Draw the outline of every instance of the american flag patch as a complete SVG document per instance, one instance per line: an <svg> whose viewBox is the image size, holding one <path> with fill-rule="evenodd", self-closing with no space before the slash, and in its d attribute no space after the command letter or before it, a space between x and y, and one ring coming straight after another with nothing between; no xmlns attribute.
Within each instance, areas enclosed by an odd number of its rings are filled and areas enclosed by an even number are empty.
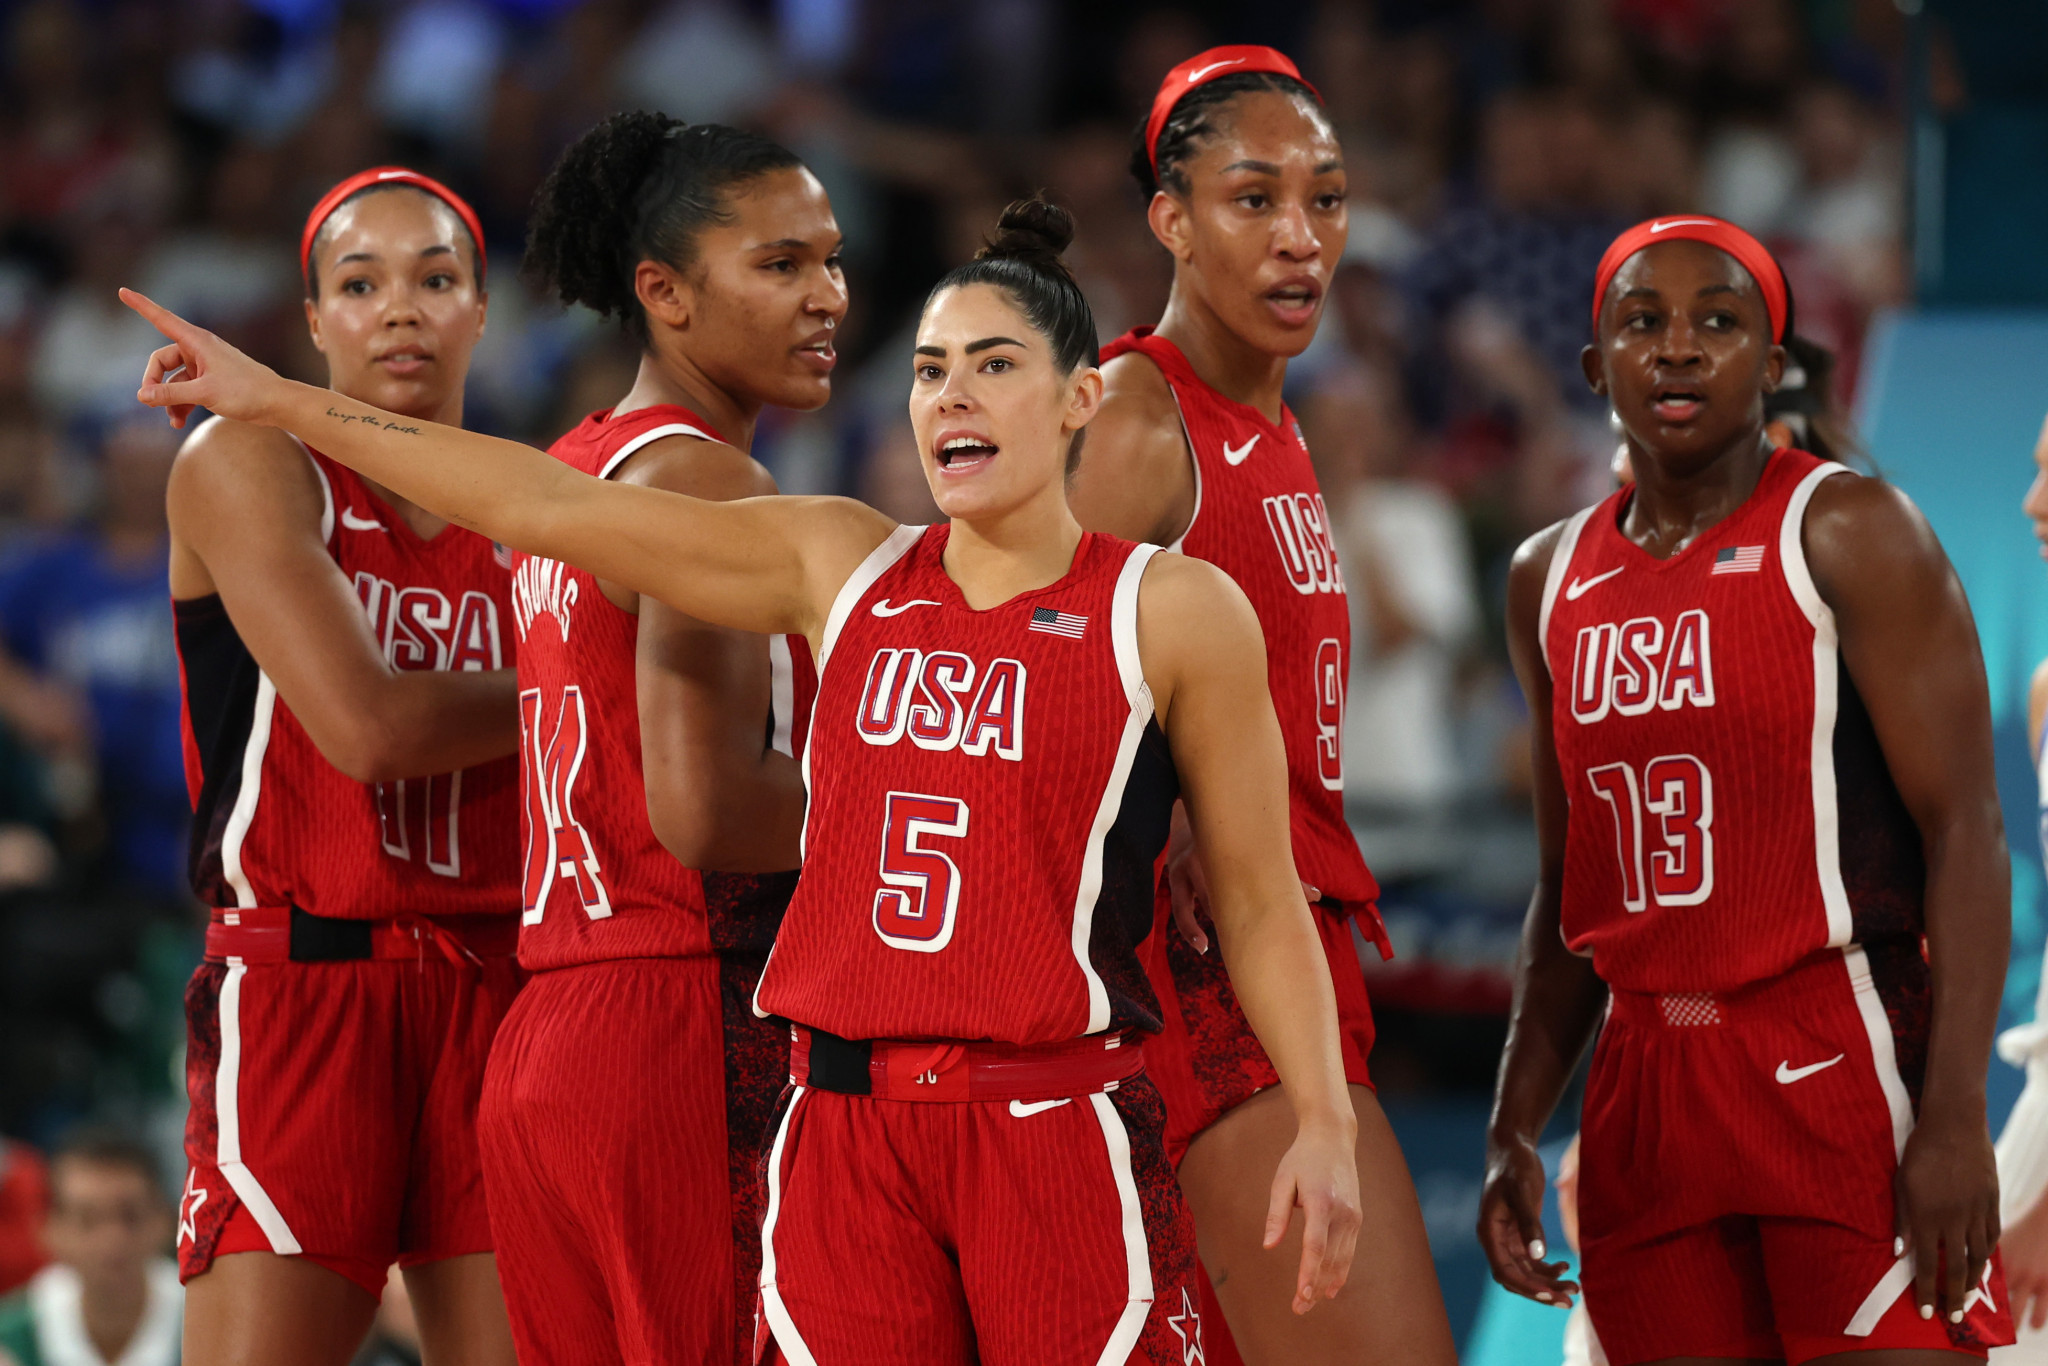
<svg viewBox="0 0 2048 1366"><path fill-rule="evenodd" d="M1071 614L1047 608L1036 608L1032 612L1028 626L1030 630L1077 639L1083 638L1088 619L1085 615Z"/></svg>
<svg viewBox="0 0 2048 1366"><path fill-rule="evenodd" d="M510 548L501 543L494 543L494 561L499 567L509 569L512 562L512 552Z"/></svg>
<svg viewBox="0 0 2048 1366"><path fill-rule="evenodd" d="M1711 571L1712 575L1760 572L1765 552L1765 545L1725 547L1717 551Z"/></svg>

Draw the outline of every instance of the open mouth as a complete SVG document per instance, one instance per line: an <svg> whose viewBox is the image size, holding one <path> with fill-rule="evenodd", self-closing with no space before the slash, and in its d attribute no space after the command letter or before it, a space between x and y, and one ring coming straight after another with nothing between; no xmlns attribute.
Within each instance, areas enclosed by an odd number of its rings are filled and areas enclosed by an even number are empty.
<svg viewBox="0 0 2048 1366"><path fill-rule="evenodd" d="M805 364L822 373L828 373L836 366L837 358L833 341L829 335L820 339L812 341L798 348L797 355Z"/></svg>
<svg viewBox="0 0 2048 1366"><path fill-rule="evenodd" d="M378 363L399 374L413 374L424 368L432 359L431 354L420 348L405 347L386 353L378 358Z"/></svg>
<svg viewBox="0 0 2048 1366"><path fill-rule="evenodd" d="M1322 298L1322 289L1312 280L1295 279L1284 282L1268 291L1264 296L1271 307L1287 321L1302 322L1313 316Z"/></svg>
<svg viewBox="0 0 2048 1366"><path fill-rule="evenodd" d="M952 473L964 473L984 465L998 454L999 448L984 438L973 435L954 435L942 439L935 453L936 460L942 470Z"/></svg>
<svg viewBox="0 0 2048 1366"><path fill-rule="evenodd" d="M1704 406L1704 396L1695 391L1677 388L1657 390L1653 397L1650 410L1664 423L1685 423L1695 417Z"/></svg>

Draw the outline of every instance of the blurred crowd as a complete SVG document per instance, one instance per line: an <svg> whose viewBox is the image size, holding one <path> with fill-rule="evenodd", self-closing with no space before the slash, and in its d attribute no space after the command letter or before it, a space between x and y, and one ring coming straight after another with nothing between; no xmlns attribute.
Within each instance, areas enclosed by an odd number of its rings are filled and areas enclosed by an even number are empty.
<svg viewBox="0 0 2048 1366"><path fill-rule="evenodd" d="M474 424L543 445L628 388L636 357L614 332L531 291L515 270L528 201L558 150L607 111L637 107L760 127L798 151L825 182L844 231L853 299L834 402L817 414L767 418L756 449L789 492L854 492L906 521L932 518L903 415L910 328L929 281L972 249L1006 199L1044 186L1080 219L1073 261L1107 337L1158 316L1171 275L1127 171L1133 130L1166 68L1212 41L1268 41L1294 54L1324 96L1346 146L1352 229L1321 337L1290 374L1290 394L1321 470L1357 617L1346 763L1356 818L1392 888L1392 922L1423 968L1441 884L1485 866L1494 882L1470 893L1512 906L1526 894L1526 865L1472 856L1484 830L1522 826L1521 705L1498 645L1505 561L1520 538L1606 489L1616 440L1578 371L1593 266L1615 230L1647 214L1707 210L1745 224L1782 253L1798 299L1800 329L1839 353L1838 399L1853 391L1865 324L1904 293L1900 19L1891 0L1241 0L1145 7L1044 0L18 0L0 6L0 1031L0 1129L50 1136L79 1114L112 1112L139 1124L174 1108L179 979L197 952L183 874L185 809L162 497L175 439L131 401L153 334L115 301L116 285L135 285L298 378L325 379L306 335L294 255L301 216L325 187L363 166L396 160L444 178L474 200L491 241L490 326L469 389ZM1497 1003L1498 971L1475 998L1439 973L1431 989L1460 1009Z"/></svg>

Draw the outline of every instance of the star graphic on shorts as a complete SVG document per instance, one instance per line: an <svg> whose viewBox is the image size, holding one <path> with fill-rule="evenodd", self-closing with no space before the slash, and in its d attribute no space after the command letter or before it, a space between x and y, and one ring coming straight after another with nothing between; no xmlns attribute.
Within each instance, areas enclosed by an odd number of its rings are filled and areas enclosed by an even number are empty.
<svg viewBox="0 0 2048 1366"><path fill-rule="evenodd" d="M1181 1313L1167 1316L1167 1324L1181 1341L1183 1357L1182 1366L1206 1366L1200 1316L1193 1304L1187 1288L1183 1287Z"/></svg>
<svg viewBox="0 0 2048 1366"><path fill-rule="evenodd" d="M1964 1313L1968 1314L1980 1300L1992 1314L1997 1312L1997 1306L1992 1296L1991 1283L1993 1265L1988 1261L1981 1276L1979 1287L1972 1289L1963 1306Z"/></svg>
<svg viewBox="0 0 2048 1366"><path fill-rule="evenodd" d="M177 1241L181 1245L188 1241L196 1242L196 1215L209 1193L205 1188L196 1184L196 1170L189 1170L184 1194L180 1202Z"/></svg>

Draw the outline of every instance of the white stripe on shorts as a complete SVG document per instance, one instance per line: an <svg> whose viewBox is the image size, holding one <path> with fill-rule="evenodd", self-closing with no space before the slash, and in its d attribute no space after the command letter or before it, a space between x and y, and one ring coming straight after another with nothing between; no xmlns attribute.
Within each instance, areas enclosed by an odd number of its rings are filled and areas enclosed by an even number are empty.
<svg viewBox="0 0 2048 1366"><path fill-rule="evenodd" d="M1089 1097L1102 1128L1122 1211L1122 1227L1127 1259L1128 1301L1098 1361L1098 1366L1122 1366L1133 1354L1155 1297L1142 1210L1132 1169L1129 1136L1108 1095L1098 1092Z"/></svg>
<svg viewBox="0 0 2048 1366"><path fill-rule="evenodd" d="M239 1072L241 1045L239 1022L239 995L247 967L239 958L231 958L220 990L218 1012L221 1042L220 1058L215 1081L215 1103L218 1133L216 1166L255 1220L276 1254L299 1255L301 1246L267 1192L243 1161L239 1130Z"/></svg>
<svg viewBox="0 0 2048 1366"><path fill-rule="evenodd" d="M778 1127L767 1165L767 1203L762 1232L762 1262L760 1278L763 1311L777 1345L791 1366L816 1366L815 1358L798 1333L776 1285L776 1258L773 1237L780 1213L783 1158L786 1140L793 1117L807 1093L804 1087L794 1086L790 1102Z"/></svg>

